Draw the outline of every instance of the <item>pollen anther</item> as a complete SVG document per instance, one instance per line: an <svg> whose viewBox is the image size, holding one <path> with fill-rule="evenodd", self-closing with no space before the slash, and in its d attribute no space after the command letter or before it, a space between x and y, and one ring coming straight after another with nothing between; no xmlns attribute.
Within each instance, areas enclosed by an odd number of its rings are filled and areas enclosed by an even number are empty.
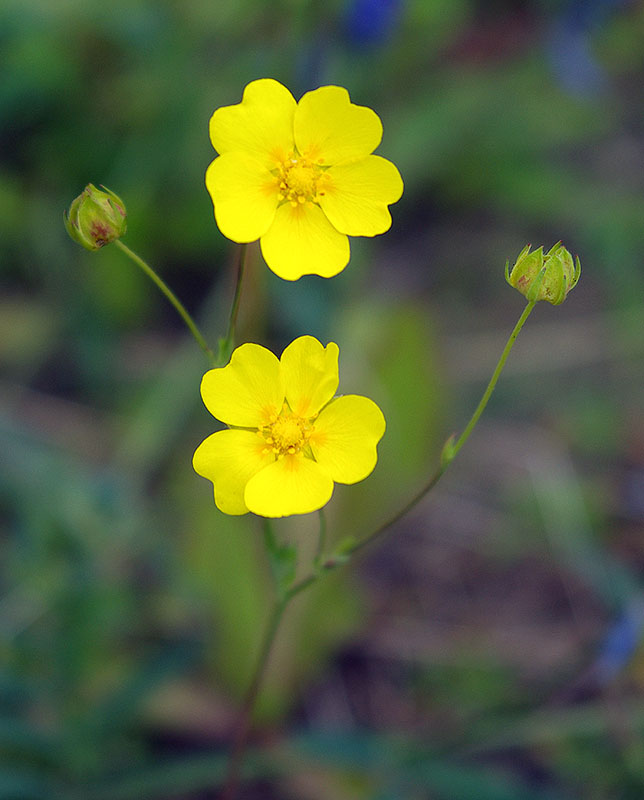
<svg viewBox="0 0 644 800"><path fill-rule="evenodd" d="M322 174L321 161L311 162L304 156L297 154L291 154L285 161L278 165L277 172L277 179L279 191L278 197L280 201L288 201L294 207L308 203L317 203L318 197L318 181Z"/></svg>
<svg viewBox="0 0 644 800"><path fill-rule="evenodd" d="M300 452L302 448L307 446L312 430L310 421L292 413L289 407L285 404L279 416L273 421L258 431L268 445L263 452L271 452L279 458L287 453L293 455Z"/></svg>

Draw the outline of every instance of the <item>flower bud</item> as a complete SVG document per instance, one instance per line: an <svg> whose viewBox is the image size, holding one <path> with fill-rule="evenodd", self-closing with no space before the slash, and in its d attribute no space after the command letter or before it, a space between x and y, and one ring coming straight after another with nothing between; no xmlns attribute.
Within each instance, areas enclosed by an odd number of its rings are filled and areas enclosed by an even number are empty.
<svg viewBox="0 0 644 800"><path fill-rule="evenodd" d="M542 246L530 253L530 245L526 246L519 255L511 271L508 270L509 261L506 265L506 281L524 295L529 302L544 300L554 305L561 304L577 283L581 272L579 257L574 260L569 251L559 241L544 255Z"/></svg>
<svg viewBox="0 0 644 800"><path fill-rule="evenodd" d="M84 190L72 203L68 212L64 216L65 226L71 238L89 250L97 250L122 236L126 230L126 211L122 200L115 194L104 187L102 191L96 188L93 184L89 184Z"/></svg>

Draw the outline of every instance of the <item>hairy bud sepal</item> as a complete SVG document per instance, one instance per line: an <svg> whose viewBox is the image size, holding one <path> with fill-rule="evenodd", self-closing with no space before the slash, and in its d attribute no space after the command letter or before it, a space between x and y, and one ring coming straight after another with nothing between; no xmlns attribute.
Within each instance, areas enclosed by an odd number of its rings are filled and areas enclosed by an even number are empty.
<svg viewBox="0 0 644 800"><path fill-rule="evenodd" d="M126 231L126 212L124 203L117 195L106 188L98 189L92 184L88 184L81 194L73 201L69 209L64 215L65 226L70 237L88 250L95 251L123 236Z"/></svg>
<svg viewBox="0 0 644 800"><path fill-rule="evenodd" d="M509 271L509 263L506 263L506 281L525 296L530 303L544 300L554 305L560 305L572 289L577 285L581 272L581 268L579 258L574 259L568 250L559 241L547 253L543 254L543 246L531 252L528 244L520 253L513 267Z"/></svg>

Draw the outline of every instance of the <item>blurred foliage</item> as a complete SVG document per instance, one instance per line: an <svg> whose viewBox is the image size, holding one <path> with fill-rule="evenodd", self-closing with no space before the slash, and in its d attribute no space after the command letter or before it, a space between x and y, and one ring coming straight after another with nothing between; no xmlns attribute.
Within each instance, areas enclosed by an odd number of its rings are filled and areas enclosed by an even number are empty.
<svg viewBox="0 0 644 800"><path fill-rule="evenodd" d="M238 102L248 80L272 75L298 95L325 82L347 86L355 102L376 108L384 123L383 155L398 163L407 186L387 236L352 243L352 264L332 282L308 276L292 286L274 278L253 250L242 301L240 336L280 347L304 332L339 342L342 391L372 396L386 412L388 430L373 477L356 487L338 487L328 510L330 544L365 533L419 486L448 435L464 424L521 307L502 278L503 264L529 242L548 247L559 239L582 258L583 278L562 309L541 309L522 335L483 423L438 495L402 523L393 539L360 570L339 572L297 600L280 634L256 720L265 735L249 758L247 776L260 797L411 799L640 798L644 792L642 674L644 470L644 270L644 48L644 4L635 0L217 0L4 0L0 7L0 654L0 797L9 800L158 800L206 797L221 780L231 723L251 671L272 594L258 520L220 516L206 484L190 470L192 451L214 425L199 401L198 384L206 365L166 303L113 247L91 255L67 240L61 213L88 182L108 185L129 208L127 243L155 266L213 337L222 333L230 298L232 249L216 228L202 176L213 155L206 124L216 106ZM280 541L296 546L300 571L311 561L316 520L286 519L276 527Z"/></svg>

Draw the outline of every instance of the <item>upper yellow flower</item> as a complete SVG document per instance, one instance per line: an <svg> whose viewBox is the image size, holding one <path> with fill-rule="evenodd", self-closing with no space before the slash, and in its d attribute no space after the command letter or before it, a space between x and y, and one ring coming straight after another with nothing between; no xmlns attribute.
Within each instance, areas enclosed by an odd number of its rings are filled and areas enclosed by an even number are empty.
<svg viewBox="0 0 644 800"><path fill-rule="evenodd" d="M268 266L283 279L295 280L307 273L331 278L346 266L350 256L348 236L375 236L388 230L392 223L388 205L400 199L404 185L397 169L389 160L371 154L382 139L382 124L374 110L352 104L347 90L337 86L325 86L305 94L298 103L283 85L272 79L260 79L247 84L240 104L216 109L210 121L210 140L220 155L208 166L205 183L213 201L216 221L223 234L237 243L260 240L262 252Z"/></svg>
<svg viewBox="0 0 644 800"><path fill-rule="evenodd" d="M310 335L292 341L279 358L259 344L243 344L234 351L227 367L213 369L205 374L201 386L202 398L208 410L230 428L210 435L196 450L193 461L195 471L213 482L215 502L221 511L234 516L250 512L267 517L278 517L312 512L326 504L332 495L334 482L350 484L360 481L371 473L377 461L376 447L385 430L385 420L378 406L365 396L349 395L334 398L338 385L338 347L334 342L324 346Z"/></svg>

